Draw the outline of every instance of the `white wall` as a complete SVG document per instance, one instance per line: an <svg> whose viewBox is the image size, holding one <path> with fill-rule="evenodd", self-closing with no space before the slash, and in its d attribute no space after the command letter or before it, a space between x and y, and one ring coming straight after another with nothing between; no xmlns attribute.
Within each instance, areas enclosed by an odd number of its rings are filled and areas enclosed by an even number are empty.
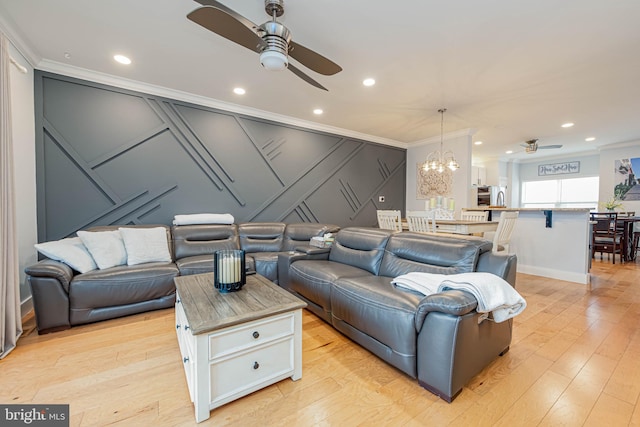
<svg viewBox="0 0 640 427"><path fill-rule="evenodd" d="M30 290L25 280L24 268L37 261L37 254L33 246L37 241L36 175L35 168L34 75L34 70L15 47L10 44L10 55L29 71L25 74L21 73L15 66L11 66L11 98L13 142L14 172L15 194L19 259L20 281L20 296L22 304L22 316L32 307Z"/></svg>
<svg viewBox="0 0 640 427"><path fill-rule="evenodd" d="M598 176L600 169L600 157L597 153L593 155L583 155L567 156L555 158L544 158L539 161L527 162L522 162L520 168L520 182L531 181L536 181L562 179L588 177ZM538 165L568 162L580 161L580 171L574 174L552 175L538 176Z"/></svg>
<svg viewBox="0 0 640 427"><path fill-rule="evenodd" d="M613 190L616 184L614 170L615 160L640 157L640 141L636 141L626 144L621 144L614 148L606 149L601 150L599 158L599 170L600 182L599 199L601 203L605 202L613 197ZM635 211L638 214L640 214L640 201L623 201L623 210ZM640 171L635 171L636 175L640 175Z"/></svg>
<svg viewBox="0 0 640 427"><path fill-rule="evenodd" d="M453 190L449 197L453 197L456 202L456 214L458 218L462 207L470 207L471 155L472 133L468 130L453 133L443 135L444 151L451 150L460 166L458 170L453 173ZM406 184L406 210L425 210L425 200L417 200L417 164L424 163L429 153L440 149L440 135L411 146L407 149Z"/></svg>

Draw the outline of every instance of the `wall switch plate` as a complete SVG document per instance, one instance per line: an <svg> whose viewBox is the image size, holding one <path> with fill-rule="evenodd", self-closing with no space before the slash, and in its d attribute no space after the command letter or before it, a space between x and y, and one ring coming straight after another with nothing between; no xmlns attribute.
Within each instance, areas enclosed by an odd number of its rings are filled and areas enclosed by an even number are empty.
<svg viewBox="0 0 640 427"><path fill-rule="evenodd" d="M385 196L379 196L378 199L378 201L382 203L385 202Z"/></svg>

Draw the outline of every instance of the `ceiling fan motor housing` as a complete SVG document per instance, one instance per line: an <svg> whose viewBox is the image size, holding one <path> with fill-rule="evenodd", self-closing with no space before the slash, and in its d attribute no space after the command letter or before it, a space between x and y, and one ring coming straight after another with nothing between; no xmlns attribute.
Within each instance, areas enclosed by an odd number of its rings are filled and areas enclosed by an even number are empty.
<svg viewBox="0 0 640 427"><path fill-rule="evenodd" d="M282 16L284 12L284 0L265 0L265 11L271 18L275 14L276 18Z"/></svg>
<svg viewBox="0 0 640 427"><path fill-rule="evenodd" d="M261 38L268 44L260 55L260 60L263 67L269 70L282 70L288 67L288 56L289 44L291 37L289 30L283 25L276 21L268 21L259 27L264 33Z"/></svg>

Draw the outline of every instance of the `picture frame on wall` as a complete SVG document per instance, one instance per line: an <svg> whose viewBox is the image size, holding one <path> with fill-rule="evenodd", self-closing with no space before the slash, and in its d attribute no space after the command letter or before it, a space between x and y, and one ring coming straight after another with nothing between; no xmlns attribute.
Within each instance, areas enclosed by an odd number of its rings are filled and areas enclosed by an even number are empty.
<svg viewBox="0 0 640 427"><path fill-rule="evenodd" d="M538 165L538 176L558 175L563 174L575 174L580 172L580 161L572 161L568 162Z"/></svg>

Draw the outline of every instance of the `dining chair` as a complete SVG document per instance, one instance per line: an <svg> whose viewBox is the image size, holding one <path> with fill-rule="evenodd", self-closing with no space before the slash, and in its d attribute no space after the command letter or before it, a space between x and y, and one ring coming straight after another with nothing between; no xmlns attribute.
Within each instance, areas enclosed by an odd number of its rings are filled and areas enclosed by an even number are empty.
<svg viewBox="0 0 640 427"><path fill-rule="evenodd" d="M407 211L406 217L409 229L409 231L422 232L429 232L436 233L436 221L435 216L433 211Z"/></svg>
<svg viewBox="0 0 640 427"><path fill-rule="evenodd" d="M397 231L402 231L401 214L401 210L377 210L377 215L378 225L380 229L385 229Z"/></svg>
<svg viewBox="0 0 640 427"><path fill-rule="evenodd" d="M623 238L624 234L622 229L617 226L617 220L618 214L615 212L599 212L595 213L591 213L591 221L593 222L592 245L592 258L595 258L595 253L599 251L601 260L603 252L612 255L613 264L615 264L615 256L619 253L621 262L624 260L623 255Z"/></svg>
<svg viewBox="0 0 640 427"><path fill-rule="evenodd" d="M464 221L480 222L484 222L488 221L488 216L489 212L487 211L462 211L461 214L461 220Z"/></svg>
<svg viewBox="0 0 640 427"><path fill-rule="evenodd" d="M509 249L510 241L519 213L518 211L505 211L501 213L498 225L493 240L493 247L492 252L495 254L509 254Z"/></svg>

